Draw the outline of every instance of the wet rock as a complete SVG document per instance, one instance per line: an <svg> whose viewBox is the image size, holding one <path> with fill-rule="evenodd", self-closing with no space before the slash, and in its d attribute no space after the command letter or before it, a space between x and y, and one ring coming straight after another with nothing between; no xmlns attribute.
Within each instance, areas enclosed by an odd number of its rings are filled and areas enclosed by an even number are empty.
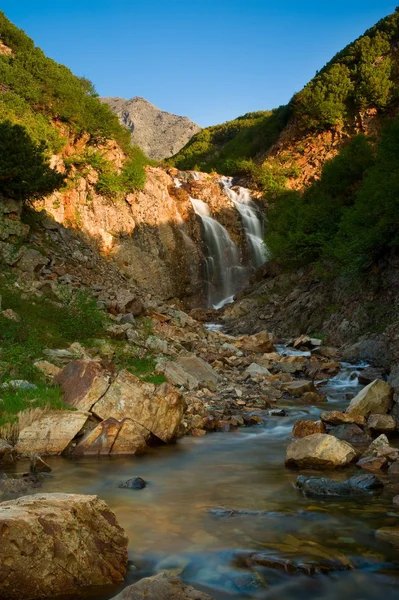
<svg viewBox="0 0 399 600"><path fill-rule="evenodd" d="M160 573L154 576L142 579L136 583L126 588L111 600L212 600L212 597L185 584L175 576L164 573Z"/></svg>
<svg viewBox="0 0 399 600"><path fill-rule="evenodd" d="M393 392L390 386L384 381L377 379L368 385L358 393L356 397L352 399L346 412L350 414L362 415L367 417L371 414L385 414L392 406L392 400Z"/></svg>
<svg viewBox="0 0 399 600"><path fill-rule="evenodd" d="M385 434L382 434L372 442L363 455L369 457L385 457L390 460L393 461L397 459L399 453L398 449L391 447L387 438Z"/></svg>
<svg viewBox="0 0 399 600"><path fill-rule="evenodd" d="M92 455L125 455L143 453L147 448L146 442L151 432L138 423L128 418L120 420L110 418L103 421L85 435L72 452L73 456Z"/></svg>
<svg viewBox="0 0 399 600"><path fill-rule="evenodd" d="M325 425L320 421L304 420L300 420L295 423L293 428L292 435L293 437L298 438L306 437L306 436L317 433L325 433L326 429Z"/></svg>
<svg viewBox="0 0 399 600"><path fill-rule="evenodd" d="M360 494L367 494L375 492L382 489L383 485L378 478L370 474L356 475L344 482L335 481L324 477L315 477L299 476L296 482L296 486L305 496L316 497L349 497L356 496Z"/></svg>
<svg viewBox="0 0 399 600"><path fill-rule="evenodd" d="M248 352L259 353L266 353L273 352L275 348L274 347L275 340L274 335L266 331L262 331L258 333L250 336L242 336L237 339L236 343L237 347Z"/></svg>
<svg viewBox="0 0 399 600"><path fill-rule="evenodd" d="M228 507L220 506L209 510L209 514L214 517L218 518L225 519L233 517L246 516L254 516L254 517L275 515L269 511L259 510L237 509L233 509Z"/></svg>
<svg viewBox="0 0 399 600"><path fill-rule="evenodd" d="M125 482L119 484L118 486L119 488L128 489L142 489L146 487L146 482L140 477L136 477L130 479Z"/></svg>
<svg viewBox="0 0 399 600"><path fill-rule="evenodd" d="M399 548L399 527L384 527L376 531L376 537L382 541L386 542L392 545L396 548Z"/></svg>
<svg viewBox="0 0 399 600"><path fill-rule="evenodd" d="M0 562L2 575L0 579L0 597L10 600L19 600L68 594L73 595L81 594L84 588L94 586L103 586L123 581L127 566L127 537L117 522L115 516L104 502L96 497L71 494L40 494L0 503Z"/></svg>
<svg viewBox="0 0 399 600"><path fill-rule="evenodd" d="M32 452L41 455L57 455L61 454L80 431L88 419L89 413L82 411L62 411L64 410L46 412L38 410L37 412L32 412L31 421L25 425L20 423L21 427L15 447L16 452L23 455L28 455Z"/></svg>
<svg viewBox="0 0 399 600"><path fill-rule="evenodd" d="M287 413L285 409L281 408L282 409L273 409L269 410L268 414L271 416L283 417L287 416Z"/></svg>
<svg viewBox="0 0 399 600"><path fill-rule="evenodd" d="M333 436L326 434L314 434L298 439L291 442L287 449L285 461L286 466L305 467L323 468L332 469L342 467L348 465L356 458L357 454L356 450L347 442L339 440Z"/></svg>
<svg viewBox="0 0 399 600"><path fill-rule="evenodd" d="M104 372L101 366L98 362L85 360L73 360L55 377L55 382L60 386L63 391L65 402L69 405L80 410L89 411L93 406L105 393L109 387L109 378Z"/></svg>
<svg viewBox="0 0 399 600"><path fill-rule="evenodd" d="M126 418L133 420L164 442L170 442L175 438L181 425L186 405L181 393L168 383L164 383L158 386L142 381L124 369L118 375L105 394L92 408L92 412L101 419L108 419L112 418L120 421Z"/></svg>
<svg viewBox="0 0 399 600"><path fill-rule="evenodd" d="M24 496L31 493L37 488L41 487L41 483L34 477L16 477L18 478L9 477L5 474L0 475L0 499L2 500L6 498L16 498L20 496ZM0 510L0 524L1 522L1 508ZM1 532L0 534L0 542L1 540ZM0 590L1 588L1 581L0 583Z"/></svg>
<svg viewBox="0 0 399 600"><path fill-rule="evenodd" d="M379 368L373 367L367 367L359 373L358 378L359 383L363 385L367 385L371 383L376 380L384 380L384 370Z"/></svg>
<svg viewBox="0 0 399 600"><path fill-rule="evenodd" d="M329 433L335 437L340 440L346 441L352 444L370 444L372 438L357 425L353 423L352 424L348 423L349 424L343 424L332 428Z"/></svg>
<svg viewBox="0 0 399 600"><path fill-rule="evenodd" d="M310 392L305 392L301 397L301 403L304 404L313 405L325 401L325 398L319 394L315 392L309 391Z"/></svg>
<svg viewBox="0 0 399 600"><path fill-rule="evenodd" d="M259 566L283 571L286 573L302 573L308 575L346 570L353 568L349 559L340 553L331 551L315 543L311 545L306 543L306 541L298 540L292 536L292 540L295 545L294 551L300 551L301 558L283 556L288 552L282 548L278 555L278 545L266 552L253 553L244 557L244 562L248 567Z"/></svg>
<svg viewBox="0 0 399 600"><path fill-rule="evenodd" d="M373 414L368 417L367 424L368 428L376 432L383 433L387 433L392 432L396 430L396 422L394 418L390 415L380 414Z"/></svg>
<svg viewBox="0 0 399 600"><path fill-rule="evenodd" d="M364 416L345 413L338 411L326 411L321 413L320 417L323 422L333 425L339 425L347 423L354 423L357 425L362 426L366 426L366 419Z"/></svg>
<svg viewBox="0 0 399 600"><path fill-rule="evenodd" d="M317 391L312 381L306 380L297 380L299 381L294 381L283 385L283 390L292 395L304 396L303 395L308 392L317 394Z"/></svg>
<svg viewBox="0 0 399 600"><path fill-rule="evenodd" d="M48 473L53 472L51 468L41 457L37 455L31 454L30 474L34 475L42 473Z"/></svg>
<svg viewBox="0 0 399 600"><path fill-rule="evenodd" d="M377 472L383 470L387 466L388 462L385 457L369 457L367 456L362 458L355 464L359 467L367 471L373 472Z"/></svg>

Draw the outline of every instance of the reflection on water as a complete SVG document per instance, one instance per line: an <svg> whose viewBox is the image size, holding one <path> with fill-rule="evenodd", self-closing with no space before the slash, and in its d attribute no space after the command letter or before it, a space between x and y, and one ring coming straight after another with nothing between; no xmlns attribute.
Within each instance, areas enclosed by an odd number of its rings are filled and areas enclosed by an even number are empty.
<svg viewBox="0 0 399 600"><path fill-rule="evenodd" d="M381 496L367 501L329 500L308 500L293 488L297 473L284 468L284 458L293 423L299 417L314 418L329 405L325 403L319 407L287 407L288 417L271 416L264 425L228 433L217 433L199 438L183 438L176 445L157 448L145 456L105 459L86 458L82 459L49 458L54 475L46 481L43 491L97 494L111 506L129 536L132 567L128 582L162 569L169 569L220 599L259 598L293 600L298 598L334 600L339 597L362 600L397 597L398 574L395 553L375 539L374 532L377 527L398 524L390 499ZM355 570L311 577L263 567L246 568L245 557L250 552L263 552L295 562L308 561L344 564L351 563ZM343 408L348 403L343 400L346 393L354 394L351 377L344 386L337 378L326 385L327 392L338 402L337 391ZM238 514L229 518L216 517L210 510L217 507L263 511L259 514ZM118 483L134 476L141 476L149 485L141 491L118 488ZM331 475L338 479L345 479L357 471L355 467ZM108 598L115 594L114 589L102 592L94 591L92 598Z"/></svg>

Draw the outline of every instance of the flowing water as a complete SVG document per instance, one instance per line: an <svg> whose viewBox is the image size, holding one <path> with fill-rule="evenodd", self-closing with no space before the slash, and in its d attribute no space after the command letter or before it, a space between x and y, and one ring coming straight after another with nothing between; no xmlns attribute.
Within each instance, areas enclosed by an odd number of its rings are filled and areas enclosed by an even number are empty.
<svg viewBox="0 0 399 600"><path fill-rule="evenodd" d="M131 562L128 583L158 571L168 569L220 600L259 599L378 600L382 597L386 600L397 598L399 581L398 556L392 549L375 538L375 531L378 527L398 524L398 514L392 509L392 501L384 495L366 500L306 499L293 487L298 473L284 468L284 457L293 424L299 417L316 419L322 409L343 409L348 403L347 395L353 396L359 389L355 368L344 366L343 374L325 385L329 401L317 407L286 405L287 417L270 416L265 424L228 433L217 433L198 438L192 437L183 438L175 445L159 447L144 456L107 459L84 458L77 460L58 457L48 458L53 470L42 491L97 494L109 504L129 536L129 555ZM289 557L298 563L304 560L340 561L344 556L352 562L354 569L325 575L310 576L262 567L249 569L243 557L249 552L265 552L274 557ZM118 483L135 476L141 476L149 483L144 490L118 489ZM102 600L112 597L118 589L94 590L90 598ZM246 510L247 514L226 517L214 508L221 507ZM355 466L340 472L325 474L342 481L357 471Z"/></svg>

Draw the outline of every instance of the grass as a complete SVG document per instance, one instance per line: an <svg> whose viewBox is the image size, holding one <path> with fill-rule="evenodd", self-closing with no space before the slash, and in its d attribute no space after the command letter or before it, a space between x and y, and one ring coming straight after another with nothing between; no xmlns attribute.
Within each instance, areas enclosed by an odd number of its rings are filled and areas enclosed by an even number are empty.
<svg viewBox="0 0 399 600"><path fill-rule="evenodd" d="M118 369L125 369L140 379L146 382L152 383L157 385L167 381L166 377L164 375L155 372L156 363L152 354L147 352L145 355L139 355L144 349L137 347L137 349L128 348L125 344L117 344L114 359L114 363L117 365Z"/></svg>

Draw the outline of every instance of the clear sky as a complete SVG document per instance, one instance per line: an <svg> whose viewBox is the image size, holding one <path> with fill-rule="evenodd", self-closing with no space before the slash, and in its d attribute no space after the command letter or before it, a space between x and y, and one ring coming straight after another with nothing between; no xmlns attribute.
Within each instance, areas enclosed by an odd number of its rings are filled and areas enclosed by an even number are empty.
<svg viewBox="0 0 399 600"><path fill-rule="evenodd" d="M47 55L69 67L76 75L84 75L93 81L100 95L125 97L142 96L164 110L189 117L202 126L223 122L250 111L269 109L285 103L337 52L381 18L394 10L399 0L79 0L1 0L0 7L12 21L34 39Z"/></svg>

